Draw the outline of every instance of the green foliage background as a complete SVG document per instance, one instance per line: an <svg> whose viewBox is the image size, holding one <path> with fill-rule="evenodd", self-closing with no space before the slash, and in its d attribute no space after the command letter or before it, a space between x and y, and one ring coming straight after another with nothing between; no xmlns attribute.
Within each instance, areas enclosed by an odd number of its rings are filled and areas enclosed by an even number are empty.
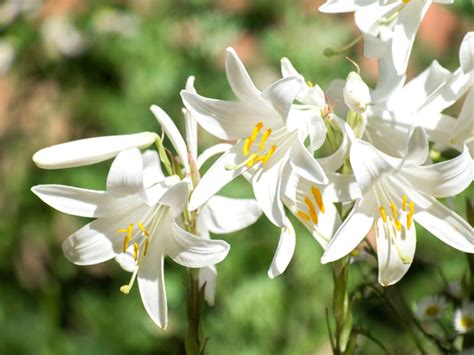
<svg viewBox="0 0 474 355"><path fill-rule="evenodd" d="M232 99L223 68L223 53L226 46L235 46L260 88L279 76L279 58L288 56L306 78L325 88L332 79L345 77L352 67L343 57L325 58L322 53L324 47L341 45L351 40L356 34L351 16L318 14L316 2L272 0L244 1L103 0L99 1L47 1L35 15L21 14L11 24L0 26L0 37L12 43L16 53L12 68L0 80L0 354L182 354L185 324L186 271L169 260L165 265L170 322L168 331L160 331L146 315L136 288L126 297L118 289L130 277L112 261L95 267L76 267L62 256L61 241L88 221L61 214L46 206L29 191L31 186L44 183L59 183L91 188L104 188L109 163L61 171L42 171L32 164L31 155L41 147L73 139L95 136L160 130L148 107L156 103L168 111L182 129L180 92L188 75L195 75L197 91L207 96ZM232 245L229 257L219 266L217 304L206 309L205 324L209 354L325 354L330 352L324 311L331 306L332 290L331 268L320 264L321 248L297 222L297 247L294 259L286 273L275 280L268 279L266 273L278 241L278 230L263 218L252 228L222 237ZM430 261L435 261L450 280L461 279L467 268L466 257L419 229L417 258L410 272L391 292L403 291L410 303L442 289L443 281ZM394 352L401 354L417 353L405 326L378 298L355 302L356 324L369 330ZM455 16L457 24L450 43L441 50L426 42L418 41L409 75L415 75L436 56L442 64L453 70L458 65L457 50L464 32L472 25L473 11L469 1L457 1L454 6L442 8ZM67 57L47 50L41 29L45 21L58 13L67 14L86 39L86 48L79 56ZM93 28L97 14L105 9L117 9L134 17L135 30L130 34L100 33ZM351 282L355 287L360 281L377 282L372 261L352 264ZM252 192L242 179L223 190L227 196L250 197ZM362 354L377 354L379 349L372 343L361 337L360 348ZM375 83L374 62L367 62L361 67L369 82ZM472 188L452 201L463 214L464 197L473 192ZM204 132L200 132L201 149L216 141ZM361 61L361 48L357 46L349 55ZM449 309L445 321L451 328L450 313Z"/></svg>

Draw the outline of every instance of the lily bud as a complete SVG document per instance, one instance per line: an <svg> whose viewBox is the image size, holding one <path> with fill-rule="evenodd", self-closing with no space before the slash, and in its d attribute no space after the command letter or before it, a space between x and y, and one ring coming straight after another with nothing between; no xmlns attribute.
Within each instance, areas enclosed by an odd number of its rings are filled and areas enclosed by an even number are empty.
<svg viewBox="0 0 474 355"><path fill-rule="evenodd" d="M366 109L371 100L370 92L368 86L364 82L359 74L355 72L350 72L347 78L343 91L344 100L349 109L357 113L363 113Z"/></svg>

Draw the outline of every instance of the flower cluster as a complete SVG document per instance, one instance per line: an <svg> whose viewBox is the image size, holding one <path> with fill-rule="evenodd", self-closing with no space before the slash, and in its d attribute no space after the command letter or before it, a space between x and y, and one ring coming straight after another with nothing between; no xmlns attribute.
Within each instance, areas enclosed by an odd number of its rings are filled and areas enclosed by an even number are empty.
<svg viewBox="0 0 474 355"><path fill-rule="evenodd" d="M200 268L199 281L208 303L213 304L217 273L214 265L222 261L230 251L227 242L210 239L210 233L222 234L239 230L253 224L263 213L280 231L280 238L268 274L271 279L283 273L292 259L296 241L295 230L287 214L288 210L303 224L324 250L323 263L333 262L352 253L369 233L376 233L375 246L379 267L379 284L388 286L400 281L412 263L416 246L416 223L450 246L467 253L474 253L474 229L460 216L439 202L437 198L453 196L465 190L473 180L474 134L472 124L474 101L474 36L472 32L466 35L460 46L458 71L450 72L436 61L411 81L406 82L407 64L418 27L432 1L365 1L329 0L320 9L324 12L355 12L356 22L362 32L365 55L378 59L380 71L377 86L372 90L364 83L359 70L349 73L345 81L335 80L326 91L303 78L286 57L281 60L281 78L262 90L256 87L235 51L229 47L226 53L225 65L227 78L237 100L228 101L200 96L194 88L194 78L190 77L181 93L186 131L184 137L164 110L155 105L150 108L161 126L162 136L152 132L84 139L41 149L32 158L41 169L59 169L90 165L114 158L107 179L105 192L60 185L38 185L31 190L47 204L64 213L96 219L71 235L63 244L63 251L70 261L79 265L97 264L114 258L122 268L132 273L130 283L120 289L127 294L137 279L144 306L155 323L164 329L168 324L163 264L165 256L188 268ZM241 174L252 185L255 199L233 199L217 195L222 188ZM197 126L223 141L198 154ZM435 163L431 161L430 150L441 151L449 148L459 151L453 159ZM451 117L443 112L468 93L459 117ZM436 309L430 305L419 308L426 317L434 317L444 308L441 303ZM201 175L204 163L218 154L217 160ZM175 152L163 145L166 136Z"/></svg>

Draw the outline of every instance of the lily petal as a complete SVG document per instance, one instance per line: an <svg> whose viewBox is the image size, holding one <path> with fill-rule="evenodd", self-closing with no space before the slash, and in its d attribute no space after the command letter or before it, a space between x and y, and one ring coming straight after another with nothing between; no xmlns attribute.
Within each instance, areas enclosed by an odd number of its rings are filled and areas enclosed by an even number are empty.
<svg viewBox="0 0 474 355"><path fill-rule="evenodd" d="M245 228L256 222L262 213L256 201L252 199L238 199L219 196L213 196L203 208L201 212L200 218L202 217L206 226L212 233L220 234L231 233Z"/></svg>
<svg viewBox="0 0 474 355"><path fill-rule="evenodd" d="M325 173L317 161L312 155L304 146L298 139L293 145L290 154L290 164L299 175L310 181L323 184L327 183L328 181Z"/></svg>
<svg viewBox="0 0 474 355"><path fill-rule="evenodd" d="M155 142L157 135L151 132L144 132L135 134L98 137L73 141L49 147L42 149L34 154L33 160L38 167L45 169L58 169L76 167L89 165L97 163L113 158L121 151L131 148L146 148Z"/></svg>
<svg viewBox="0 0 474 355"><path fill-rule="evenodd" d="M160 204L169 206L171 209L173 219L174 218L181 214L187 203L190 191L188 183L184 181L179 181L169 187L169 189L163 194L159 200Z"/></svg>
<svg viewBox="0 0 474 355"><path fill-rule="evenodd" d="M262 93L262 98L267 100L271 105L279 114L282 120L286 123L291 106L301 89L304 84L301 78L297 76L293 76L280 79L265 89Z"/></svg>
<svg viewBox="0 0 474 355"><path fill-rule="evenodd" d="M138 274L138 282L141 298L144 306L148 314L156 325L162 329L166 329L168 321L167 312L167 300L165 288L164 267L164 255L157 250L154 258L146 257L142 260Z"/></svg>
<svg viewBox="0 0 474 355"><path fill-rule="evenodd" d="M261 93L255 86L243 64L234 49L229 47L226 51L226 57L225 64L227 79L234 93L240 101L252 100L256 100Z"/></svg>
<svg viewBox="0 0 474 355"><path fill-rule="evenodd" d="M412 163L418 165L425 163L428 158L429 154L429 150L428 137L426 133L423 128L419 127L415 127L410 133L408 141L407 153L403 159Z"/></svg>
<svg viewBox="0 0 474 355"><path fill-rule="evenodd" d="M218 240L213 240L201 238L186 231L172 221L171 224L170 233L167 237L165 249L167 254L177 263L186 267L195 268L200 268L219 263L227 256L230 248L229 244L224 241Z"/></svg>
<svg viewBox="0 0 474 355"><path fill-rule="evenodd" d="M460 58L460 64L464 73L471 73L474 69L474 32L468 32L465 36L461 44L459 56Z"/></svg>
<svg viewBox="0 0 474 355"><path fill-rule="evenodd" d="M216 155L224 153L228 151L232 148L232 145L227 143L220 143L215 145L208 148L202 152L197 159L197 166L199 170L204 165L207 160Z"/></svg>
<svg viewBox="0 0 474 355"><path fill-rule="evenodd" d="M132 148L121 152L117 155L112 164L107 177L107 191L111 196L118 197L123 197L133 195L139 195L144 196L143 173L143 163L142 156L139 150L135 148Z"/></svg>
<svg viewBox="0 0 474 355"><path fill-rule="evenodd" d="M268 271L268 277L272 279L278 276L284 272L289 264L293 256L296 244L296 238L294 229L290 221L286 219L286 225L281 231L279 242L270 267Z"/></svg>
<svg viewBox="0 0 474 355"><path fill-rule="evenodd" d="M325 251L321 259L323 264L337 260L348 254L362 241L369 231L373 224L374 218L372 214L375 208L373 195L372 197L370 193L356 202L349 215L336 232Z"/></svg>
<svg viewBox="0 0 474 355"><path fill-rule="evenodd" d="M143 162L143 184L145 188L153 185L165 179L165 177L161 168L161 163L158 154L156 150L147 150L142 154Z"/></svg>
<svg viewBox="0 0 474 355"><path fill-rule="evenodd" d="M187 148L183 138L173 121L165 111L156 105L151 105L150 109L155 116L162 128L162 129L170 140L180 159L187 173L190 171L188 159Z"/></svg>

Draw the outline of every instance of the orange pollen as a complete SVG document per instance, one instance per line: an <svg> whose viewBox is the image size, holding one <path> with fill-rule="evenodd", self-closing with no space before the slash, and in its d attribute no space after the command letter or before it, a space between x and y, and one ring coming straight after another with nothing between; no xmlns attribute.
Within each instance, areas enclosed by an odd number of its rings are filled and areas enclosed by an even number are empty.
<svg viewBox="0 0 474 355"><path fill-rule="evenodd" d="M318 217L314 206L311 200L307 197L305 197L304 201L307 206L308 207L310 216L313 223L318 224Z"/></svg>
<svg viewBox="0 0 474 355"><path fill-rule="evenodd" d="M312 186L314 187L311 187L311 191L314 198L321 212L324 213L325 211L325 207L323 202L322 197L320 190L316 187Z"/></svg>
<svg viewBox="0 0 474 355"><path fill-rule="evenodd" d="M310 220L310 218L307 213L306 213L302 211L297 211L297 214L299 217L307 222L311 221Z"/></svg>

